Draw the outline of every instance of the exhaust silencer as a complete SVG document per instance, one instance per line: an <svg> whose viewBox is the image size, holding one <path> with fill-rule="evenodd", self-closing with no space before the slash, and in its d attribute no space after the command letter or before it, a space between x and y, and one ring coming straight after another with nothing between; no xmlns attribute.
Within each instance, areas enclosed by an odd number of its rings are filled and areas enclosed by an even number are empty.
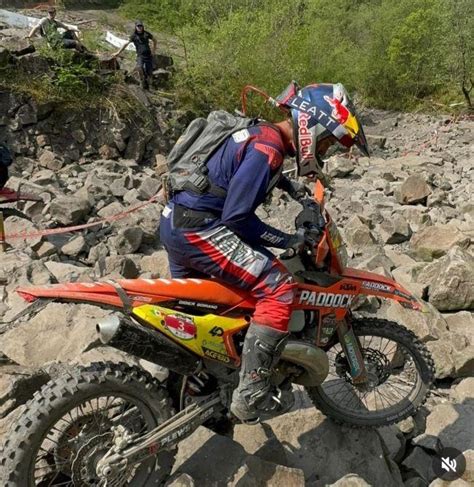
<svg viewBox="0 0 474 487"><path fill-rule="evenodd" d="M114 314L101 321L95 326L102 343L127 353L131 355L151 362L183 375L191 375L197 372L201 365L201 360L190 352L175 343L160 332L135 322L129 318L120 316Z"/></svg>

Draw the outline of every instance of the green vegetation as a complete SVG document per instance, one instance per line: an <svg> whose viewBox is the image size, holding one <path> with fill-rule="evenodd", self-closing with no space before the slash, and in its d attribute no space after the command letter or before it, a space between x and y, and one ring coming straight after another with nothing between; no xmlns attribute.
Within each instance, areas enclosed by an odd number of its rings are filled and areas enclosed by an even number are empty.
<svg viewBox="0 0 474 487"><path fill-rule="evenodd" d="M300 83L341 81L364 102L379 107L403 109L460 107L470 103L474 61L474 2L470 0L288 0L132 0L124 0L120 11L130 19L141 17L150 31L166 31L181 40L183 55L175 77L176 90L182 103L197 109L219 106L235 108L242 85L251 83L275 95L294 78Z"/></svg>

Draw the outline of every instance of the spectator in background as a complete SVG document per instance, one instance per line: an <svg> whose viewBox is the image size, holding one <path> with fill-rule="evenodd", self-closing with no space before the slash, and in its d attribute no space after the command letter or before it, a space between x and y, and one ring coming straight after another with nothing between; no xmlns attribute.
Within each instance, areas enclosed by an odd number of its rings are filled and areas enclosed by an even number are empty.
<svg viewBox="0 0 474 487"><path fill-rule="evenodd" d="M135 29L128 42L122 46L118 52L114 54L114 57L118 57L128 46L132 42L136 48L137 58L137 69L139 72L143 88L148 90L150 86L149 82L153 72L153 57L156 52L157 43L152 34L144 29L144 25L142 21L138 20L135 23ZM150 40L152 44L150 48Z"/></svg>
<svg viewBox="0 0 474 487"><path fill-rule="evenodd" d="M77 37L77 33L81 32L76 27L70 27L56 19L56 9L53 7L48 7L48 16L42 19L37 25L33 27L27 37L29 39L33 37L37 32L48 41L49 44L54 48L62 47L68 49L75 49L80 52L86 51L85 47L80 42ZM59 28L63 29L66 31L61 34Z"/></svg>

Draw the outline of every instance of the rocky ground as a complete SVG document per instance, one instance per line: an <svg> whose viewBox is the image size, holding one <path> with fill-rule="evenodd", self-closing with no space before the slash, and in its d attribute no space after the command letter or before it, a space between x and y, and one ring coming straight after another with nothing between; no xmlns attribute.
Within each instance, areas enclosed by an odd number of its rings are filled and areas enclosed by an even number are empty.
<svg viewBox="0 0 474 487"><path fill-rule="evenodd" d="M383 303L374 298L364 302L358 312L372 314L401 322L427 343L436 363L436 388L427 403L415 417L379 431L354 430L335 425L312 407L302 391L297 391L299 409L258 426L237 426L233 438L221 436L201 426L180 448L170 486L207 485L256 486L266 485L401 486L413 487L449 485L435 479L430 467L432 457L444 445L466 452L468 470L453 486L473 485L474 479L474 326L474 200L473 121L465 118L393 113L367 110L365 120L374 156L369 159L336 154L329 159L328 209L342 230L354 266L393 277L427 303L423 314L406 310L394 303ZM18 205L31 221L16 217L6 218L6 234L85 223L117 215L146 201L160 190L160 176L165 170L165 154L189 118L166 99L136 91L154 124L144 132L105 113L60 115L55 109L6 92L0 93L0 135L12 144L17 157L9 187L40 194L42 201ZM167 257L156 236L162 204L156 201L124 217L84 231L45 237L8 239L9 249L0 256L0 319L6 324L27 305L14 291L20 285L141 276L151 278L168 276ZM95 320L106 312L91 306L52 304L27 321L0 325L0 439L24 405L61 363L86 363L97 359L137 361L113 350L89 348L95 337ZM277 191L259 213L269 222L289 232L299 206Z"/></svg>

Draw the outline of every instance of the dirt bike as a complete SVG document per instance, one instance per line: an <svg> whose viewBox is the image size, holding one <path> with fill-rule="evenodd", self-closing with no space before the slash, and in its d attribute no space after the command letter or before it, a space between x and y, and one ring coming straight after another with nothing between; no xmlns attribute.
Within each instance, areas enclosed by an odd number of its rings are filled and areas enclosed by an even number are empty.
<svg viewBox="0 0 474 487"><path fill-rule="evenodd" d="M0 190L0 211L5 219L11 216L17 216L17 217L29 220L30 219L27 215L15 208L7 207L3 207L3 205L8 205L19 202L36 201L41 201L41 198L39 196L29 193L17 192L9 188L5 187Z"/></svg>
<svg viewBox="0 0 474 487"><path fill-rule="evenodd" d="M255 303L249 294L211 279L139 279L89 283L74 283L37 287L22 287L17 292L34 305L51 301L93 303L114 311L96 325L102 343L169 369L169 376L160 382L140 367L110 363L96 363L67 369L52 379L28 402L20 418L11 429L0 456L4 473L2 485L19 487L65 485L149 486L162 484L170 474L177 445L201 424L221 431L237 420L228 412L232 393L237 384L242 346ZM374 296L392 299L415 312L421 310L421 305L413 295L390 278L345 267L346 252L338 230L324 206L324 189L318 181L315 185L313 200L302 201L303 208L296 220L296 227L306 229L306 244L299 253L284 253L280 260L293 274L298 285L290 326L291 337L272 373L272 380L281 395L289 399L294 385L304 387L316 407L331 419L357 427L380 427L395 423L415 413L425 400L434 379L433 361L426 347L413 333L397 323L375 318L355 318L350 310L362 296Z"/></svg>

